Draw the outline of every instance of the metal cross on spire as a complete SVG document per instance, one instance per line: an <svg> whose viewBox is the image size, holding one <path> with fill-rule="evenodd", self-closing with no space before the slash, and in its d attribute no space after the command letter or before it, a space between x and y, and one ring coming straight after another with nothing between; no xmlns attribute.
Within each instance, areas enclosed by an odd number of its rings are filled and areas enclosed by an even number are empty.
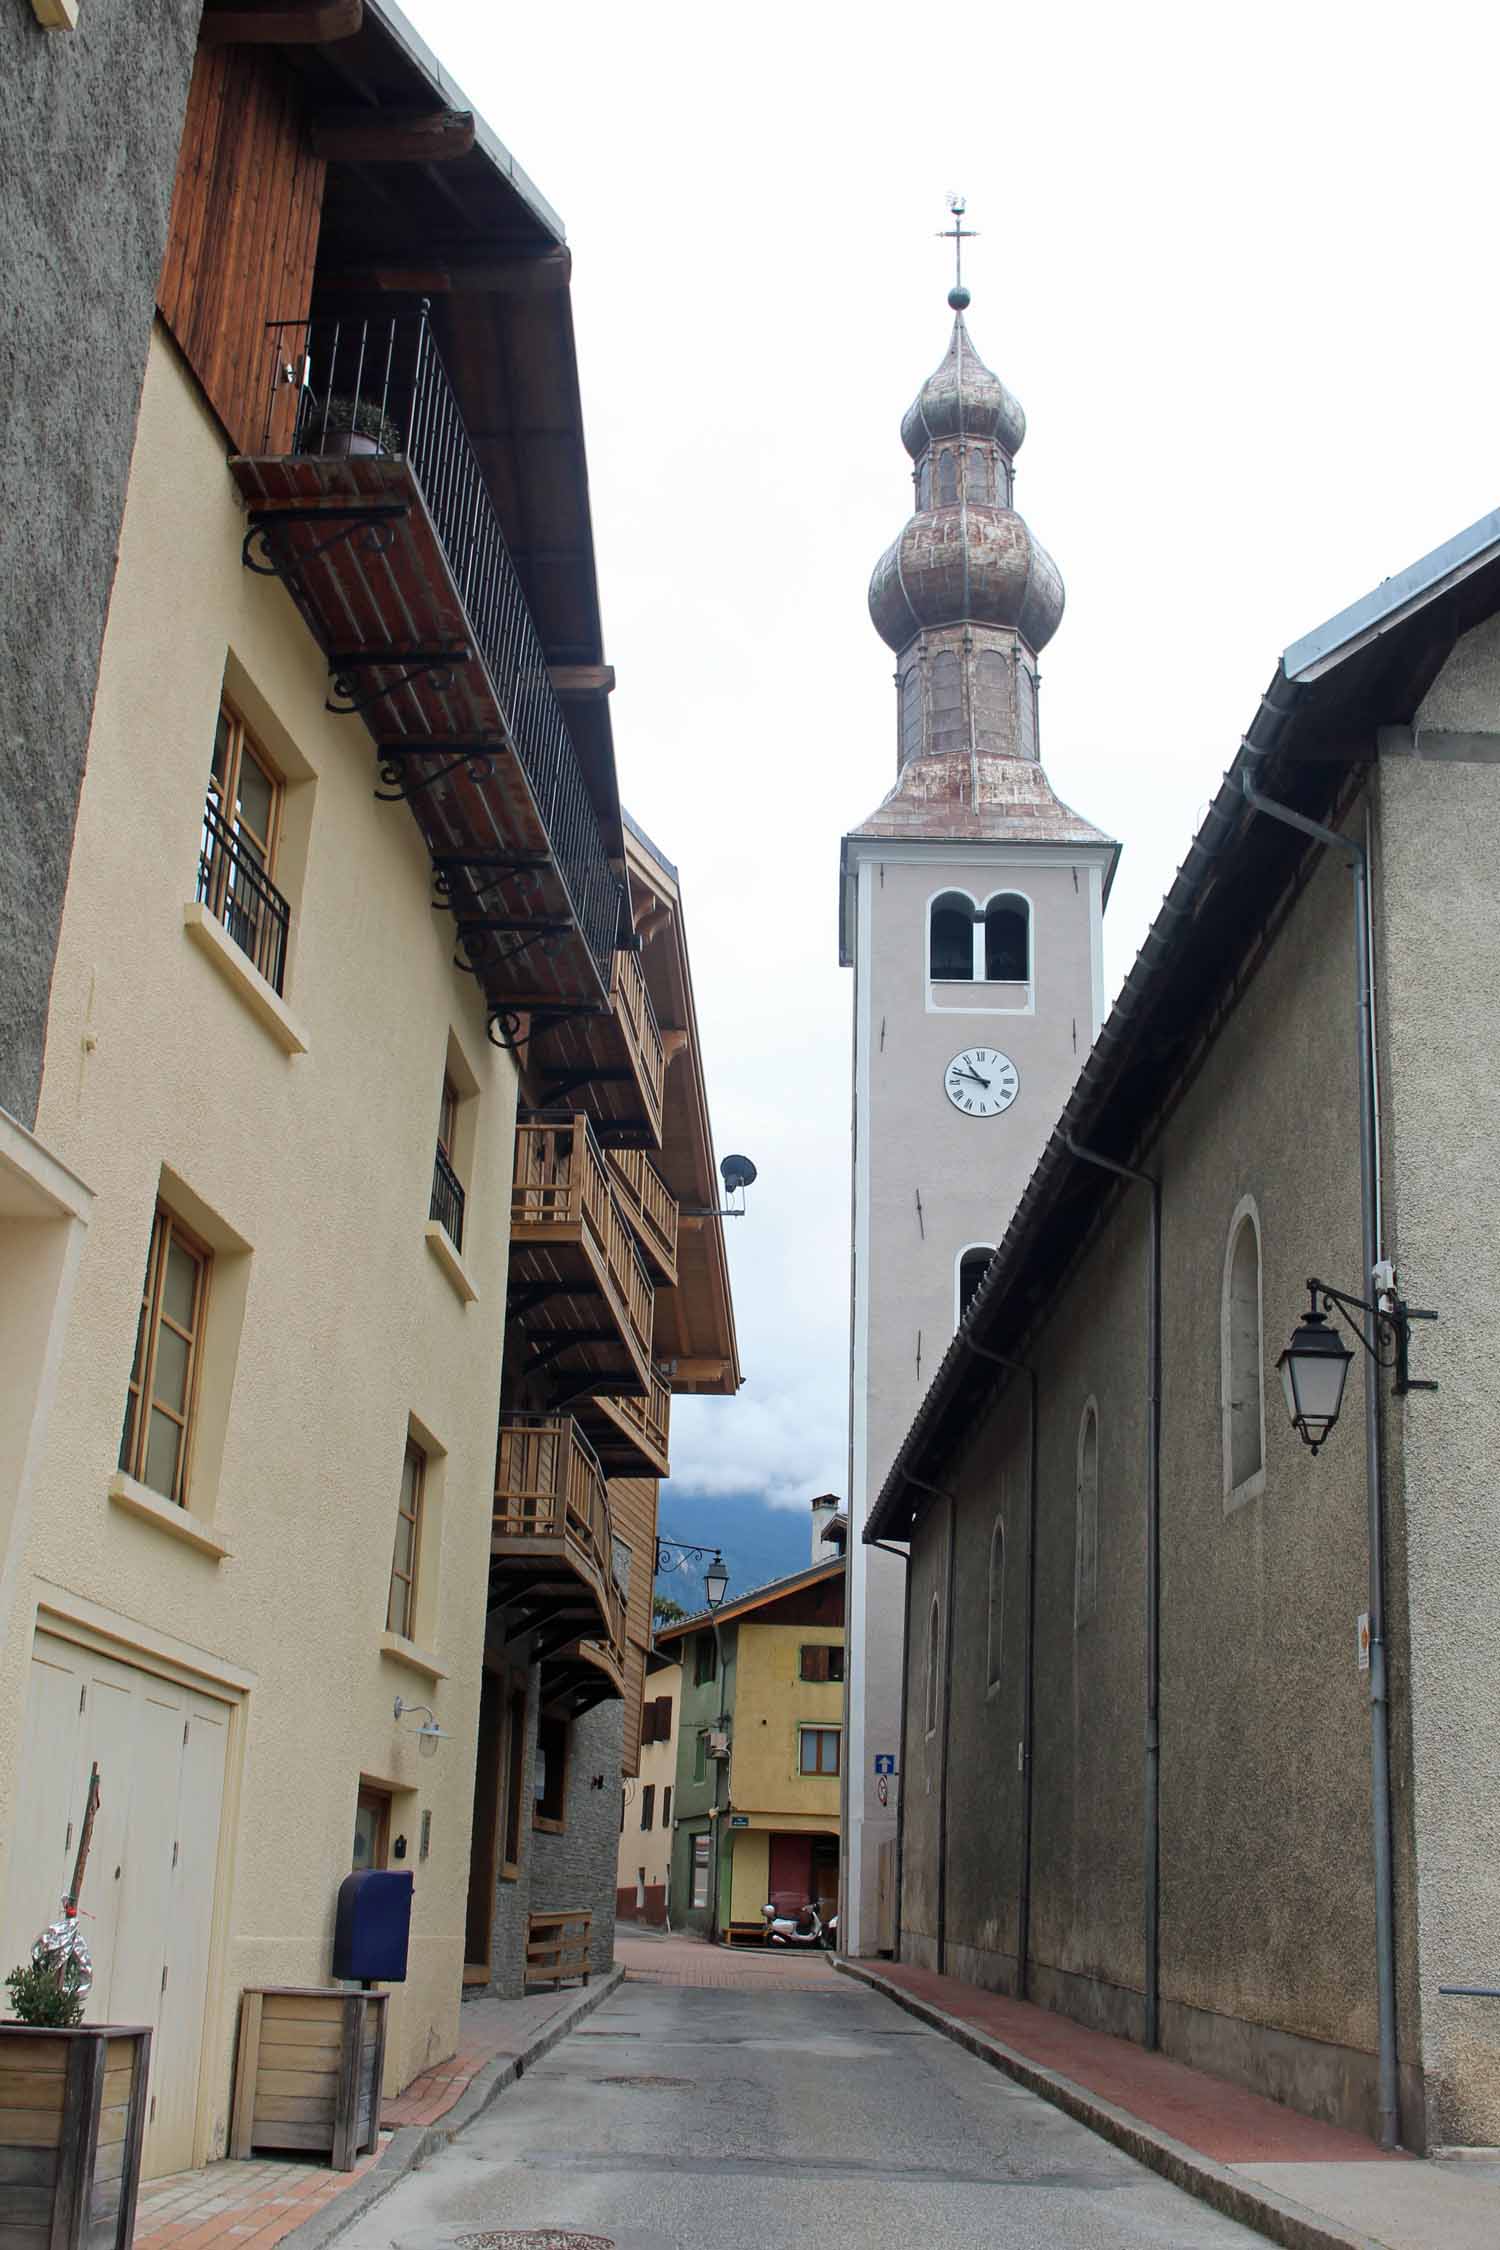
<svg viewBox="0 0 1500 2250"><path fill-rule="evenodd" d="M948 206L953 218L953 227L942 231L940 238L953 240L955 253L955 283L947 301L956 312L964 310L970 302L970 294L962 282L962 241L975 238L975 230L964 229L962 222L966 209L966 198L957 194L949 194Z"/></svg>

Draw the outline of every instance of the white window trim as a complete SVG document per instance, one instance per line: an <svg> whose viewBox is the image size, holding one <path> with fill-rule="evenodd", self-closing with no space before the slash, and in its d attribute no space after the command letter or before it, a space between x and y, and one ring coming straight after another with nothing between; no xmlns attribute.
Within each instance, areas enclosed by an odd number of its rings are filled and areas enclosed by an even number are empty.
<svg viewBox="0 0 1500 2250"><path fill-rule="evenodd" d="M1101 1572L1102 1516L1099 1502L1100 1470L1099 1416L1096 1397L1091 1394L1086 1400L1079 1419L1075 1461L1075 1632L1097 1613ZM1094 1425L1094 1467L1093 1490L1094 1530L1094 1582L1092 1602L1085 1609L1082 1570L1083 1551L1082 1530L1084 1495L1084 1441L1091 1417Z"/></svg>
<svg viewBox="0 0 1500 2250"><path fill-rule="evenodd" d="M1227 1515L1262 1495L1266 1483L1265 1372L1263 1288L1264 1284L1263 1236L1257 1204L1253 1195L1245 1194L1237 1203L1228 1228L1221 1281L1220 1361L1221 1365L1221 1439L1223 1511ZM1231 1313L1231 1289L1234 1254L1240 1231L1247 1219L1253 1229L1256 1249L1259 1443L1260 1466L1238 1485L1233 1482Z"/></svg>
<svg viewBox="0 0 1500 2250"><path fill-rule="evenodd" d="M946 1015L963 1014L1027 1016L1035 1014L1036 912L1032 896L1012 882L999 885L981 901L962 884L947 883L929 894L924 907L924 988L926 1012ZM1028 975L1023 987L1014 982L992 983L983 977L985 935L983 917L991 903L1011 897L1025 905L1028 918ZM931 952L932 911L938 900L950 898L967 900L975 918L972 927L972 978L968 980L935 979L932 973ZM995 1001L977 998L970 1002L966 996L1010 992L1024 990L1024 1000Z"/></svg>
<svg viewBox="0 0 1500 2250"><path fill-rule="evenodd" d="M962 1245L955 1254L953 1272L954 1327L956 1332L962 1318L962 1268L964 1259L977 1251L983 1251L991 1262L995 1254L996 1245L981 1240Z"/></svg>

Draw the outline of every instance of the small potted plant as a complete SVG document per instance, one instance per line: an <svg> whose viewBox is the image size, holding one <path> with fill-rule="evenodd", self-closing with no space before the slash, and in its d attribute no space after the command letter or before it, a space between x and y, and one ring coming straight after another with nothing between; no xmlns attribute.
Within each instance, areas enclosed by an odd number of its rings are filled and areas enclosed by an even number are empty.
<svg viewBox="0 0 1500 2250"><path fill-rule="evenodd" d="M332 393L321 406L310 399L304 413L297 449L305 453L318 453L327 457L395 455L401 451L402 431L374 400Z"/></svg>
<svg viewBox="0 0 1500 2250"><path fill-rule="evenodd" d="M146 2026L84 2025L81 2020L92 1981L92 1965L78 1925L78 1898L100 1794L98 1764L92 1769L78 1857L60 1918L39 1935L29 1954L4 1980L16 2013L0 2027L0 2175L0 2243L40 2240L59 2250L129 2250L134 2228L146 2109L151 2033Z"/></svg>

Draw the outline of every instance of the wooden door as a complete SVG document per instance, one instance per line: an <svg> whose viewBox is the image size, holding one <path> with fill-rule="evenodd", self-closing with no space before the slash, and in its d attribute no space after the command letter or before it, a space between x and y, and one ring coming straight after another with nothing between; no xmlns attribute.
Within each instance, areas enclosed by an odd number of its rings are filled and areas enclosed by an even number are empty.
<svg viewBox="0 0 1500 2250"><path fill-rule="evenodd" d="M192 2166L228 1733L228 1705L128 1663L96 1654L43 1631L35 1641L18 1795L16 1835L35 1839L35 1849L14 1856L0 1946L8 1961L21 1958L39 1929L55 1917L71 1874L91 1764L100 1765L101 1801L79 1908L96 1971L85 2020L149 2024L154 2032L143 2177L155 2177Z"/></svg>

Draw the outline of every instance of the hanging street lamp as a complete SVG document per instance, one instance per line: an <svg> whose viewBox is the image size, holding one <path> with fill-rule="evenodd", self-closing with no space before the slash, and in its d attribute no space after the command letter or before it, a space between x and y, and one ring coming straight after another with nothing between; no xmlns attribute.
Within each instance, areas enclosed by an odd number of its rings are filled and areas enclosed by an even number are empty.
<svg viewBox="0 0 1500 2250"><path fill-rule="evenodd" d="M1354 1356L1327 1318L1332 1313L1343 1319L1375 1365L1395 1369L1393 1394L1400 1397L1413 1390L1437 1390L1437 1382L1409 1377L1409 1328L1411 1321L1437 1319L1436 1312L1412 1309L1395 1292L1393 1267L1384 1260L1374 1270L1375 1295L1372 1302L1353 1296L1315 1278L1308 1279L1309 1307L1277 1361L1291 1423L1315 1456L1339 1418L1348 1370ZM1371 1320L1370 1334L1355 1316L1362 1313Z"/></svg>

